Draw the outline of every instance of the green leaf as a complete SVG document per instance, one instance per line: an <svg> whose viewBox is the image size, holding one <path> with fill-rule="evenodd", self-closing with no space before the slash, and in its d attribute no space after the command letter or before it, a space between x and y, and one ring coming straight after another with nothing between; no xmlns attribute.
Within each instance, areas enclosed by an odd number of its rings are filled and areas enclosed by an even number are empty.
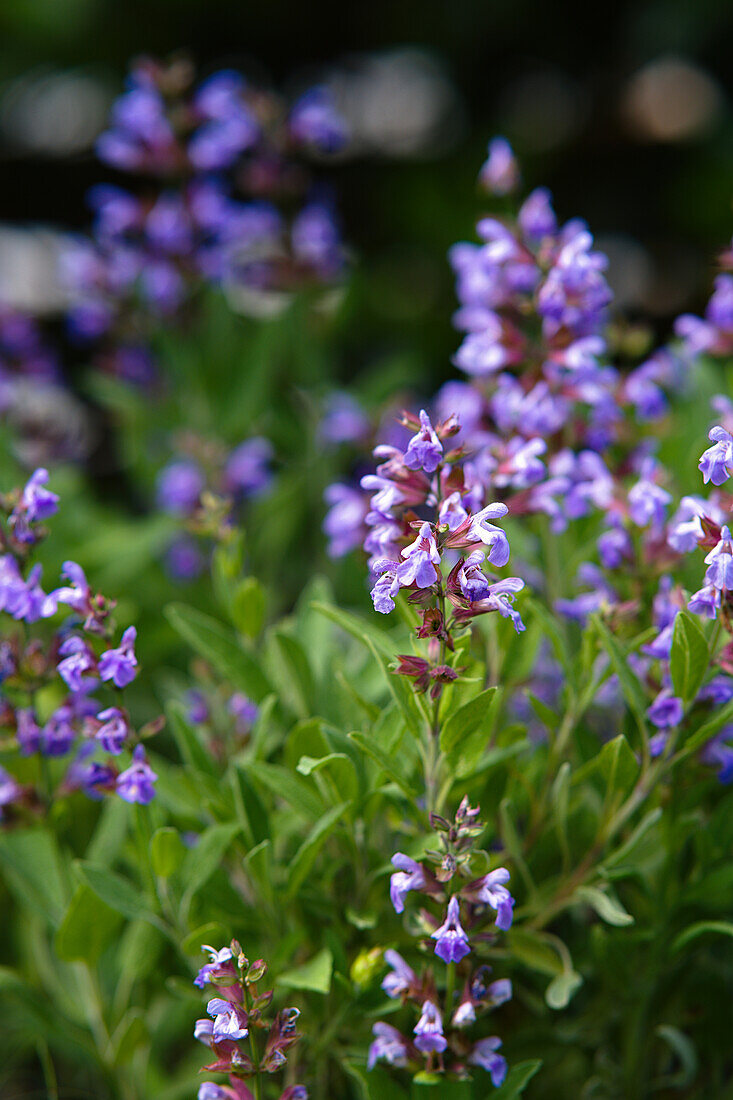
<svg viewBox="0 0 733 1100"><path fill-rule="evenodd" d="M413 802L417 800L417 795L407 778L403 775L400 762L397 758L381 749L366 735L358 731L349 733L349 737L363 752L374 760L393 782L397 784L406 796Z"/></svg>
<svg viewBox="0 0 733 1100"><path fill-rule="evenodd" d="M364 1062L357 1063L345 1061L342 1064L344 1069L357 1084L360 1092L361 1100L407 1100L407 1093L383 1067L378 1065L367 1071Z"/></svg>
<svg viewBox="0 0 733 1100"><path fill-rule="evenodd" d="M218 922L207 922L188 934L181 944L181 950L188 955L200 955L203 943L215 946L226 942L227 934L223 925Z"/></svg>
<svg viewBox="0 0 733 1100"><path fill-rule="evenodd" d="M321 848L349 805L349 802L344 802L325 813L301 845L291 863L289 870L287 894L288 898L293 898L312 867Z"/></svg>
<svg viewBox="0 0 733 1100"><path fill-rule="evenodd" d="M622 733L615 738L604 744L598 754L589 761L574 774L572 781L573 785L585 782L588 778L597 776L602 779L608 793L625 793L635 781L639 771L639 765L633 752Z"/></svg>
<svg viewBox="0 0 733 1100"><path fill-rule="evenodd" d="M370 650L382 672L389 690L413 733L418 734L420 713L412 690L404 677L396 675L390 671L387 661L394 658L396 647L384 631L353 614L316 601L311 605L313 609L324 615L361 642Z"/></svg>
<svg viewBox="0 0 733 1100"><path fill-rule="evenodd" d="M680 950L693 940L704 934L711 933L719 935L733 936L733 922L710 920L698 922L690 926L677 936L672 945L672 950L676 951Z"/></svg>
<svg viewBox="0 0 733 1100"><path fill-rule="evenodd" d="M126 1013L110 1039L110 1043L113 1054L112 1059L114 1066L125 1065L134 1056L135 1052L145 1041L148 1036L144 1012L138 1008L132 1008Z"/></svg>
<svg viewBox="0 0 733 1100"><path fill-rule="evenodd" d="M187 854L181 870L181 877L186 886L185 894L188 902L204 886L219 867L228 848L240 829L240 824L238 822L213 825L206 829L194 847Z"/></svg>
<svg viewBox="0 0 733 1100"><path fill-rule="evenodd" d="M535 713L539 719L549 731L554 732L557 730L560 720L556 712L529 691L526 691L526 697Z"/></svg>
<svg viewBox="0 0 733 1100"><path fill-rule="evenodd" d="M314 610L328 618L342 629L361 642L366 645L368 640L389 660L394 657L395 649L388 636L383 630L359 616L328 604L315 601L310 606Z"/></svg>
<svg viewBox="0 0 733 1100"><path fill-rule="evenodd" d="M262 895L267 901L271 901L273 894L272 845L269 838L264 840L248 852L244 860L244 865L251 877L259 886Z"/></svg>
<svg viewBox="0 0 733 1100"><path fill-rule="evenodd" d="M564 860L569 864L570 856L567 822L569 799L569 792L571 776L571 764L566 760L560 767L551 788L551 798L552 814Z"/></svg>
<svg viewBox="0 0 733 1100"><path fill-rule="evenodd" d="M203 745L195 728L189 723L185 708L179 700L170 700L165 707L171 729L182 760L187 765L195 770L211 776L218 776L218 769L212 756Z"/></svg>
<svg viewBox="0 0 733 1100"><path fill-rule="evenodd" d="M118 798L108 798L103 804L96 828L85 853L85 858L92 863L109 864L113 862L124 846L130 822L130 805Z"/></svg>
<svg viewBox="0 0 733 1100"><path fill-rule="evenodd" d="M687 1035L675 1027L665 1024L657 1026L654 1033L666 1041L676 1055L680 1063L680 1070L676 1073L665 1077L655 1083L657 1088L662 1087L678 1089L684 1089L692 1084L697 1074L698 1066L697 1052L694 1045Z"/></svg>
<svg viewBox="0 0 733 1100"><path fill-rule="evenodd" d="M619 927L627 926L634 923L634 918L626 911L618 900L610 893L593 886L579 886L575 892L575 897L591 906L600 917L608 924Z"/></svg>
<svg viewBox="0 0 733 1100"><path fill-rule="evenodd" d="M303 720L313 713L314 681L307 654L298 640L282 630L275 630L272 634L280 655L279 659L284 673L295 713Z"/></svg>
<svg viewBox="0 0 733 1100"><path fill-rule="evenodd" d="M545 991L545 1000L549 1007L555 1010L560 1010L566 1007L571 999L583 983L583 979L576 971L564 971L552 980Z"/></svg>
<svg viewBox="0 0 733 1100"><path fill-rule="evenodd" d="M483 691L450 714L442 729L440 736L440 749L448 755L460 754L462 742L476 731L487 718L491 702L496 692L497 687L491 687Z"/></svg>
<svg viewBox="0 0 733 1100"><path fill-rule="evenodd" d="M86 883L79 883L55 937L55 951L59 958L67 962L79 960L94 963L98 960L104 948L120 925L120 914L108 906L91 889Z"/></svg>
<svg viewBox="0 0 733 1100"><path fill-rule="evenodd" d="M106 905L131 920L142 919L159 926L160 922L148 908L144 898L135 886L126 879L104 867L85 861L76 861L75 866L83 880Z"/></svg>
<svg viewBox="0 0 733 1100"><path fill-rule="evenodd" d="M343 752L332 752L325 756L316 758L305 755L301 757L297 765L297 771L305 776L317 775L324 770L324 780L327 784L331 794L330 802L338 802L344 798L350 801L357 797L359 783L356 768L350 756Z"/></svg>
<svg viewBox="0 0 733 1100"><path fill-rule="evenodd" d="M562 973L563 967L557 952L547 943L540 933L518 928L512 928L508 935L508 939L511 955L533 970L553 977Z"/></svg>
<svg viewBox="0 0 733 1100"><path fill-rule="evenodd" d="M276 984L290 988L305 990L326 994L330 991L333 967L333 957L329 949L325 948L306 963L279 976L276 980Z"/></svg>
<svg viewBox="0 0 733 1100"><path fill-rule="evenodd" d="M193 649L212 664L238 690L242 691L256 702L262 701L273 689L254 658L244 650L236 634L223 624L206 614L186 605L176 603L166 606L164 613L170 624Z"/></svg>
<svg viewBox="0 0 733 1100"><path fill-rule="evenodd" d="M516 1064L511 1068L505 1081L501 1087L491 1092L491 1100L514 1100L522 1095L527 1084L538 1072L542 1065L542 1060L527 1060Z"/></svg>
<svg viewBox="0 0 733 1100"><path fill-rule="evenodd" d="M733 700L718 710L713 718L700 727L688 737L683 747L680 759L683 759L703 746L725 726L733 721Z"/></svg>
<svg viewBox="0 0 733 1100"><path fill-rule="evenodd" d="M248 845L254 847L269 836L268 813L258 792L243 769L232 763L229 773L230 784L233 792L235 809Z"/></svg>
<svg viewBox="0 0 733 1100"><path fill-rule="evenodd" d="M151 840L150 852L153 869L156 876L167 878L175 872L183 861L186 855L186 849L177 830L172 827L162 827L155 832Z"/></svg>
<svg viewBox="0 0 733 1100"><path fill-rule="evenodd" d="M609 656L614 671L618 678L622 693L630 709L636 720L637 725L642 736L646 735L646 720L647 698L644 689L636 675L632 670L628 661L628 657L615 637L599 617L595 614L592 619L600 639Z"/></svg>
<svg viewBox="0 0 733 1100"><path fill-rule="evenodd" d="M323 813L324 805L319 795L315 793L312 786L297 775L292 773L286 768L279 765L258 763L247 769L249 775L269 789L274 795L282 798L295 810L304 817L316 819Z"/></svg>
<svg viewBox="0 0 733 1100"><path fill-rule="evenodd" d="M644 839L648 831L659 821L663 812L661 807L657 807L646 814L639 823L625 842L613 851L603 862L602 867L611 868L621 864L631 856Z"/></svg>
<svg viewBox="0 0 733 1100"><path fill-rule="evenodd" d="M704 633L696 618L681 610L676 616L670 658L670 672L675 692L686 704L695 698L703 681L709 662L709 651Z"/></svg>
<svg viewBox="0 0 733 1100"><path fill-rule="evenodd" d="M21 903L37 913L54 927L59 927L65 912L68 896L62 872L61 857L52 834L43 829L20 829L0 834L0 862L9 886L18 897Z"/></svg>
<svg viewBox="0 0 733 1100"><path fill-rule="evenodd" d="M265 593L259 581L254 577L247 577L238 584L235 590L234 597L230 611L232 621L238 631L247 637L254 639L261 633L264 621L265 611Z"/></svg>

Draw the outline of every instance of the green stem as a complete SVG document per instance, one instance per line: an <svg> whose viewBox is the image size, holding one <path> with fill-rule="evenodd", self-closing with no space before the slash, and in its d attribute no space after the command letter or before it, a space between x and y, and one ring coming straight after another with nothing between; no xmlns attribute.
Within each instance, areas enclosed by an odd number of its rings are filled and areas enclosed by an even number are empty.
<svg viewBox="0 0 733 1100"><path fill-rule="evenodd" d="M39 1040L37 1047L38 1058L41 1063L46 1089L47 1100L58 1100L59 1096L58 1083L52 1058L48 1046L45 1041Z"/></svg>
<svg viewBox="0 0 733 1100"><path fill-rule="evenodd" d="M445 996L445 1021L444 1025L446 1030L450 1027L450 1024L453 1013L453 1002L455 986L456 970L456 966L455 962L450 962L447 967L446 991Z"/></svg>

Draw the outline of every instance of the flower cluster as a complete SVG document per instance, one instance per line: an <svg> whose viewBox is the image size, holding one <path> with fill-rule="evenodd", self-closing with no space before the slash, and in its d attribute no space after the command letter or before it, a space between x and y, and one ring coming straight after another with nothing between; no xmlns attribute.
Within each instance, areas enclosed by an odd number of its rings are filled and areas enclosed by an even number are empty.
<svg viewBox="0 0 733 1100"><path fill-rule="evenodd" d="M264 437L253 437L244 441L228 453L221 443L210 442L189 434L181 442L179 455L159 472L156 488L156 502L159 509L179 520L186 530L170 544L166 557L166 567L176 580L189 580L197 576L204 567L204 560L198 545L190 535L210 535L216 538L230 528L237 507L246 500L260 495L268 489L272 480L273 447Z"/></svg>
<svg viewBox="0 0 733 1100"><path fill-rule="evenodd" d="M344 269L344 253L330 199L313 185L306 160L314 153L323 157L340 149L347 139L345 126L324 86L311 89L288 107L278 96L248 84L238 72L219 71L197 85L192 67L181 60L165 65L146 58L132 67L125 92L114 104L110 127L98 140L99 158L118 170L148 177L146 192L137 195L117 186L96 186L88 196L94 213L93 237L73 241L62 259L62 272L71 297L69 325L75 339L96 342L98 363L128 380L140 382L150 378L151 361L144 336L151 318L166 319L188 303L199 286L211 282L262 291L289 291L310 283L332 283Z"/></svg>
<svg viewBox="0 0 733 1100"><path fill-rule="evenodd" d="M152 801L156 776L147 761L142 740L161 727L154 721L136 734L120 694L138 675L138 662L135 652L136 628L128 626L115 646L111 601L92 592L81 567L71 560L63 565L64 576L69 583L46 593L41 587L41 565L29 567L30 556L46 532L42 523L58 509L58 497L47 488L48 472L38 468L22 490L9 494L1 502L8 526L0 532L4 551L0 559L0 610L17 623L34 624L54 617L64 607L69 615L51 640L16 629L7 629L2 644L0 722L11 738L10 744L24 757L64 758L75 752L59 791L82 790L93 799L114 791L127 802L146 803ZM41 806L43 799L34 789L21 787L3 770L6 783L3 799L4 817L12 804L17 813ZM101 689L114 689L113 700L100 701L96 696ZM117 760L129 751L133 755L128 767L119 768ZM49 801L55 793L47 789L43 796Z"/></svg>
<svg viewBox="0 0 733 1100"><path fill-rule="evenodd" d="M233 748L241 746L248 738L259 714L259 707L243 693L238 691L213 690L208 683L212 672L200 662L196 665L197 687L191 689L186 696L189 722L203 731L209 751L215 758L226 761ZM205 687L211 690L201 690Z"/></svg>
<svg viewBox="0 0 733 1100"><path fill-rule="evenodd" d="M408 895L417 891L442 909L442 920L423 908L418 915L435 955L449 968L442 999L431 967L418 976L399 953L391 948L384 953L390 969L381 986L388 997L415 1005L419 1018L409 1039L393 1026L382 1022L376 1023L368 1060L369 1069L380 1060L416 1072L422 1069L467 1079L473 1067L484 1068L497 1088L503 1082L507 1069L506 1059L498 1053L502 1041L495 1036L477 1040L470 1032L479 1017L512 998L512 989L510 980L489 981L490 966L480 963L476 968L468 958L473 948L480 950L496 937L486 926L491 920L500 931L511 927L514 901L506 886L510 874L503 866L476 878L472 864L475 841L483 830L478 808L472 808L464 797L452 823L436 814L431 815L431 824L441 837L442 851L428 851L424 863L398 852L391 860L397 871L391 876L390 895L396 913L403 913Z"/></svg>
<svg viewBox="0 0 733 1100"><path fill-rule="evenodd" d="M210 1048L215 1060L203 1067L207 1071L229 1075L229 1086L224 1086L208 1081L200 1085L197 1100L253 1100L253 1094L245 1080L279 1072L286 1063L286 1053L298 1040L297 1024L299 1009L283 1007L271 1021L265 1015L273 999L272 991L259 992L258 986L267 972L267 965L261 959L250 963L237 942L233 940L230 946L218 949L203 946L201 950L209 952L209 961L198 972L193 983L202 990L212 985L216 995L210 998L207 1004L208 1017L196 1021L194 1037ZM280 1100L307 1100L308 1094L304 1085L292 1085L281 1093Z"/></svg>

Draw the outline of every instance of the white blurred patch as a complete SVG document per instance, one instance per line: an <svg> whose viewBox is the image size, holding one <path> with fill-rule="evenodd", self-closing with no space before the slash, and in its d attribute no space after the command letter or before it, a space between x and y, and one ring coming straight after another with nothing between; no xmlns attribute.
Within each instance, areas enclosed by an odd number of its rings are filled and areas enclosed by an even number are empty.
<svg viewBox="0 0 733 1100"><path fill-rule="evenodd" d="M66 388L34 379L17 378L7 383L4 393L4 417L13 429L12 446L19 461L30 468L61 460L80 461L89 455L96 441L98 433L87 410Z"/></svg>
<svg viewBox="0 0 733 1100"><path fill-rule="evenodd" d="M13 226L0 224L0 302L23 311L39 314L57 311L65 306L67 298L59 280L59 259L66 237L60 232L39 226Z"/></svg>
<svg viewBox="0 0 733 1100"><path fill-rule="evenodd" d="M36 68L0 89L0 132L11 149L62 157L85 151L90 148L105 124L112 97L110 90L96 77L83 70L56 71Z"/></svg>
<svg viewBox="0 0 733 1100"><path fill-rule="evenodd" d="M621 309L640 306L650 291L653 277L653 263L645 247L637 240L627 234L609 234L596 237L596 248L608 256L609 266L606 274L608 282L614 294L614 305Z"/></svg>
<svg viewBox="0 0 733 1100"><path fill-rule="evenodd" d="M675 142L692 138L709 130L719 118L723 105L723 92L712 76L689 60L679 57L669 56L660 58L644 66L629 81L623 96L622 110L629 126L639 137L659 142Z"/></svg>
<svg viewBox="0 0 733 1100"><path fill-rule="evenodd" d="M356 55L337 68L328 81L339 107L347 121L351 135L347 155L367 153L404 158L441 152L455 143L464 131L465 115L459 93L437 57L418 48L405 48L374 54Z"/></svg>

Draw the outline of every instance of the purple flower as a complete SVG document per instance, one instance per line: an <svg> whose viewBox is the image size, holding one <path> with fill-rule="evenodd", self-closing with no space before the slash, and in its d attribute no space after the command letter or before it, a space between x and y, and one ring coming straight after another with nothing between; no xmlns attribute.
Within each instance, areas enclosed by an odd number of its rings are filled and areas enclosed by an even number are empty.
<svg viewBox="0 0 733 1100"><path fill-rule="evenodd" d="M37 723L34 712L31 708L19 708L16 713L17 738L21 755L29 755L39 750L41 742L41 730Z"/></svg>
<svg viewBox="0 0 733 1100"><path fill-rule="evenodd" d="M489 1073L492 1083L496 1087L500 1087L505 1079L507 1072L507 1063L504 1057L495 1052L503 1045L499 1037L489 1037L476 1043L468 1059L471 1064L476 1065L484 1069Z"/></svg>
<svg viewBox="0 0 733 1100"><path fill-rule="evenodd" d="M687 605L688 609L694 613L711 619L715 619L717 614L717 610L721 605L721 595L719 590L710 584L702 588L693 594Z"/></svg>
<svg viewBox="0 0 733 1100"><path fill-rule="evenodd" d="M215 1042L221 1042L225 1040L238 1040L246 1037L248 1033L246 1015L239 1006L220 998L212 998L207 1005L207 1012L214 1018L213 1029L213 1037Z"/></svg>
<svg viewBox="0 0 733 1100"><path fill-rule="evenodd" d="M524 237L530 244L538 244L543 238L553 236L557 230L557 219L552 206L552 196L547 188L539 187L530 193L520 209L518 216L518 223Z"/></svg>
<svg viewBox="0 0 733 1100"><path fill-rule="evenodd" d="M447 915L444 924L437 929L431 934L431 938L436 939L435 954L447 964L453 962L458 962L470 952L468 937L461 925L458 898L453 895L448 904Z"/></svg>
<svg viewBox="0 0 733 1100"><path fill-rule="evenodd" d="M500 197L511 193L518 187L520 178L518 165L510 145L507 140L502 137L495 137L488 144L488 156L479 173L479 181L482 186L493 195Z"/></svg>
<svg viewBox="0 0 733 1100"><path fill-rule="evenodd" d="M678 725L684 717L684 709L682 701L667 689L663 689L647 710L647 715L652 723L659 728L663 729Z"/></svg>
<svg viewBox="0 0 733 1100"><path fill-rule="evenodd" d="M59 646L59 653L63 659L57 665L58 672L72 691L81 691L84 683L83 678L84 673L94 670L95 666L94 654L83 639L75 635L71 635Z"/></svg>
<svg viewBox="0 0 733 1100"><path fill-rule="evenodd" d="M397 575L400 585L404 587L414 584L419 588L428 588L438 579L438 573L435 567L440 564L440 556L430 524L424 523L421 527L417 537L414 542L402 550L401 556L406 559L397 569Z"/></svg>
<svg viewBox="0 0 733 1100"><path fill-rule="evenodd" d="M212 1082L203 1082L199 1087L197 1095L197 1100L231 1100L231 1090Z"/></svg>
<svg viewBox="0 0 733 1100"><path fill-rule="evenodd" d="M314 147L323 153L333 153L338 151L346 144L348 133L345 122L337 110L331 92L325 86L318 86L308 90L298 99L292 108L289 121L290 130L295 140Z"/></svg>
<svg viewBox="0 0 733 1100"><path fill-rule="evenodd" d="M512 925L514 900L505 885L510 879L510 873L506 868L500 867L489 873L472 885L471 894L475 897L476 901L488 905L497 912L496 925L500 930L507 931Z"/></svg>
<svg viewBox="0 0 733 1100"><path fill-rule="evenodd" d="M199 988L203 989L207 983L215 981L222 971L228 974L231 969L233 973L233 969L230 965L233 956L230 949L226 947L218 950L207 945L202 945L202 951L209 951L209 961L199 971L193 983ZM203 1021L210 1025L209 1021Z"/></svg>
<svg viewBox="0 0 733 1100"><path fill-rule="evenodd" d="M70 607L81 615L92 616L90 588L83 570L78 564L72 561L65 561L62 568L62 575L72 582L71 586L67 586L56 589L53 594L57 601Z"/></svg>
<svg viewBox="0 0 733 1100"><path fill-rule="evenodd" d="M392 972L385 977L382 983L382 988L389 998L396 998L409 989L416 981L415 973L398 953L392 949L387 949L384 954L385 961L392 968Z"/></svg>
<svg viewBox="0 0 733 1100"><path fill-rule="evenodd" d="M188 460L180 460L169 464L159 474L157 484L157 503L163 510L175 515L186 515L193 510L205 485L205 479L197 464Z"/></svg>
<svg viewBox="0 0 733 1100"><path fill-rule="evenodd" d="M340 557L348 553L362 542L367 505L363 494L350 486L336 483L327 487L324 494L326 502L330 507L323 522L323 530L329 540L328 552L331 557Z"/></svg>
<svg viewBox="0 0 733 1100"><path fill-rule="evenodd" d="M200 724L208 722L210 715L208 703L205 695L200 691L196 689L192 689L186 693L186 699L188 706L188 719L191 723Z"/></svg>
<svg viewBox="0 0 733 1100"><path fill-rule="evenodd" d="M34 566L24 582L16 562L11 554L0 556L0 610L4 610L15 619L31 623L54 614L57 606L55 595L44 593L39 584L42 568L39 564Z"/></svg>
<svg viewBox="0 0 733 1100"><path fill-rule="evenodd" d="M65 755L71 747L76 735L74 728L71 723L74 717L71 705L67 702L53 712L46 722L42 730L41 749L43 755L52 757Z"/></svg>
<svg viewBox="0 0 733 1100"><path fill-rule="evenodd" d="M0 821L3 817L3 807L11 804L19 798L21 794L21 789L13 777L0 765Z"/></svg>
<svg viewBox="0 0 733 1100"><path fill-rule="evenodd" d="M194 1030L194 1038L205 1045L209 1046L213 1039L213 1020L202 1018L195 1021Z"/></svg>
<svg viewBox="0 0 733 1100"><path fill-rule="evenodd" d="M132 682L137 674L136 670L138 662L134 652L134 646L137 634L136 628L132 625L124 631L119 647L105 651L99 659L98 666L99 674L102 680L107 681L112 680L116 687L123 688Z"/></svg>
<svg viewBox="0 0 733 1100"><path fill-rule="evenodd" d="M442 459L443 447L434 430L430 419L425 410L421 410L419 416L421 428L411 439L404 457L404 465L413 470L422 469L428 473L434 473Z"/></svg>
<svg viewBox="0 0 733 1100"><path fill-rule="evenodd" d="M489 985L484 999L487 1000L491 1007L494 1008L511 1000L513 993L512 983L510 979L499 979Z"/></svg>
<svg viewBox="0 0 733 1100"><path fill-rule="evenodd" d="M467 335L453 358L454 365L471 376L483 377L494 374L509 364L511 360L511 354L504 342L505 336L504 328L498 316L487 311L484 328L477 332L472 332Z"/></svg>
<svg viewBox="0 0 733 1100"><path fill-rule="evenodd" d="M722 515L707 502L701 498L693 496L686 496L681 499L679 506L669 522L667 532L667 542L677 553L687 553L697 548L698 543L703 537L703 530L700 517L707 513L718 522L722 521Z"/></svg>
<svg viewBox="0 0 733 1100"><path fill-rule="evenodd" d="M167 573L176 582L191 582L201 575L205 567L205 559L195 541L187 537L180 537L173 540L166 549L164 562Z"/></svg>
<svg viewBox="0 0 733 1100"><path fill-rule="evenodd" d="M125 717L118 708L112 707L99 712L97 718L102 724L95 735L95 739L100 742L104 750L114 755L118 755L122 752L129 729Z"/></svg>
<svg viewBox="0 0 733 1100"><path fill-rule="evenodd" d="M293 222L291 230L291 239L293 254L296 260L308 266L324 280L336 275L342 267L344 257L339 229L334 213L328 205L320 202L311 202L300 211Z"/></svg>
<svg viewBox="0 0 733 1100"><path fill-rule="evenodd" d="M401 914L404 910L404 899L408 892L415 890L423 890L427 882L423 866L404 854L399 852L392 857L391 862L398 870L391 875L390 886L390 897L396 913Z"/></svg>
<svg viewBox="0 0 733 1100"><path fill-rule="evenodd" d="M45 488L50 476L47 470L40 468L33 473L22 491L19 503L9 517L9 523L16 539L22 542L32 542L36 539L29 525L48 518L58 510L59 497Z"/></svg>
<svg viewBox="0 0 733 1100"><path fill-rule="evenodd" d="M442 1053L448 1045L443 1033L441 1016L438 1007L432 1002L427 1000L423 1003L421 1016L414 1029L415 1039L415 1046L423 1053L437 1052Z"/></svg>
<svg viewBox="0 0 733 1100"><path fill-rule="evenodd" d="M196 98L195 105L207 121L195 132L188 145L188 156L194 167L202 171L216 171L229 167L246 151L256 143L260 135L260 129L257 121L238 93L244 84L238 74L223 72L215 75L201 87Z"/></svg>
<svg viewBox="0 0 733 1100"><path fill-rule="evenodd" d="M363 439L369 431L370 424L369 419L356 401L349 394L337 392L329 396L319 427L319 437L326 442L334 444L355 443Z"/></svg>
<svg viewBox="0 0 733 1100"><path fill-rule="evenodd" d="M504 532L487 520L504 517L508 511L506 505L499 503L491 503L472 517L467 537L472 542L480 541L489 547L488 560L491 564L501 567L508 562L510 555L509 543Z"/></svg>
<svg viewBox="0 0 733 1100"><path fill-rule="evenodd" d="M623 527L614 526L604 532L599 538L597 544L600 560L604 567L611 570L619 568L625 560L631 559L633 555L633 545L629 534Z"/></svg>
<svg viewBox="0 0 733 1100"><path fill-rule="evenodd" d="M733 589L733 545L729 528L723 525L720 534L720 538L717 544L708 554L704 560L708 567L705 576L705 583L721 592Z"/></svg>
<svg viewBox="0 0 733 1100"><path fill-rule="evenodd" d="M133 754L133 764L119 775L116 782L116 791L121 798L130 803L148 804L155 797L155 790L153 785L157 777L147 762L145 751L142 745L136 745Z"/></svg>
<svg viewBox="0 0 733 1100"><path fill-rule="evenodd" d="M671 494L654 483L648 475L651 471L647 470L642 477L631 489L628 495L629 513L634 523L641 527L651 524L653 528L658 529L662 527L665 521L665 510L672 498Z"/></svg>
<svg viewBox="0 0 733 1100"><path fill-rule="evenodd" d="M269 486L272 476L268 465L273 455L273 448L268 440L260 437L253 437L239 445L229 456L225 469L225 484L228 491L236 495L250 496L261 492Z"/></svg>
<svg viewBox="0 0 733 1100"><path fill-rule="evenodd" d="M75 759L70 766L67 773L65 783L71 789L81 789L90 799L99 800L103 797L103 793L114 788L115 780L115 774L109 766L95 761L91 761L87 758L94 752L95 746L88 741L80 746Z"/></svg>
<svg viewBox="0 0 733 1100"><path fill-rule="evenodd" d="M400 1032L392 1026L382 1022L376 1022L373 1027L374 1039L370 1046L368 1056L367 1069L371 1070L378 1060L385 1060L388 1064L400 1067L406 1066L408 1061L408 1049L407 1044Z"/></svg>
<svg viewBox="0 0 733 1100"><path fill-rule="evenodd" d="M727 726L706 745L700 757L705 763L719 767L718 780L723 784L730 784L733 780L733 746L730 742L733 735L733 727Z"/></svg>
<svg viewBox="0 0 733 1100"><path fill-rule="evenodd" d="M668 740L668 734L665 732L660 732L649 738L649 752L651 757L655 758L661 755L665 750Z"/></svg>
<svg viewBox="0 0 733 1100"><path fill-rule="evenodd" d="M229 712L236 720L238 731L245 734L252 726L256 720L259 712L257 705L241 692L234 692L230 698L227 705Z"/></svg>

